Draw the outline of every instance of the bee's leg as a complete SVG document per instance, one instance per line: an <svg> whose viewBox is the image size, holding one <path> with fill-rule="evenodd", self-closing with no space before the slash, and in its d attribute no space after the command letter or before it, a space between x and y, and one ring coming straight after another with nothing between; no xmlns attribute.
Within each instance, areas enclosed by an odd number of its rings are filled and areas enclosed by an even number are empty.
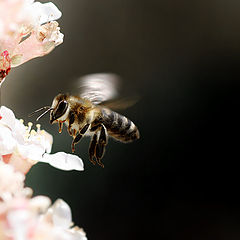
<svg viewBox="0 0 240 240"><path fill-rule="evenodd" d="M62 132L63 124L64 123L60 121L58 122L59 126L59 130L58 130L60 134Z"/></svg>
<svg viewBox="0 0 240 240"><path fill-rule="evenodd" d="M80 130L79 135L78 133L74 139L73 138L72 145L72 152L76 151L75 150L75 144L76 144L80 141L82 137L86 132L88 129L90 124L87 124Z"/></svg>
<svg viewBox="0 0 240 240"><path fill-rule="evenodd" d="M67 129L70 136L72 136L72 134L71 127L75 120L75 116L73 112L71 110L69 113L69 121L68 128Z"/></svg>
<svg viewBox="0 0 240 240"><path fill-rule="evenodd" d="M101 127L101 125L99 124L97 125L96 125L90 128L90 131L95 132L93 131L99 130L97 129Z"/></svg>
<svg viewBox="0 0 240 240"><path fill-rule="evenodd" d="M71 127L69 125L67 129L70 136L72 136L72 134Z"/></svg>
<svg viewBox="0 0 240 240"><path fill-rule="evenodd" d="M80 130L80 134L82 134L82 135L86 133L90 125L91 124L87 124Z"/></svg>
<svg viewBox="0 0 240 240"><path fill-rule="evenodd" d="M96 147L97 143L97 132L95 132L91 140L91 142L89 148L89 158L90 162L94 164L95 165L96 163L93 158L94 158L95 154Z"/></svg>
<svg viewBox="0 0 240 240"><path fill-rule="evenodd" d="M76 129L73 129L72 135L74 139L76 137L77 133Z"/></svg>
<svg viewBox="0 0 240 240"><path fill-rule="evenodd" d="M83 135L79 134L77 134L77 136L73 139L72 144L72 152L75 152L75 144L77 144L81 139Z"/></svg>
<svg viewBox="0 0 240 240"><path fill-rule="evenodd" d="M105 147L107 143L107 136L106 129L103 124L102 126L101 124L101 127L99 139L97 143L96 150L96 159L98 164L103 168L104 168L104 164L101 161L101 160L103 156L105 151Z"/></svg>

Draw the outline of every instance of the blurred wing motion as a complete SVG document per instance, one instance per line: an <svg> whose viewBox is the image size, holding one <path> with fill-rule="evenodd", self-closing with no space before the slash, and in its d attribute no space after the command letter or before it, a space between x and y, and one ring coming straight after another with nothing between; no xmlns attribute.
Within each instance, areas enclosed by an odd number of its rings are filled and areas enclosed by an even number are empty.
<svg viewBox="0 0 240 240"><path fill-rule="evenodd" d="M118 94L118 90L120 79L117 75L108 73L100 73L98 74L92 74L81 77L78 81L78 85L80 92L80 97L89 99L93 104L98 104L102 102L105 102L111 99L116 98Z"/></svg>
<svg viewBox="0 0 240 240"><path fill-rule="evenodd" d="M131 107L137 103L139 99L138 95L133 97L129 97L117 99L106 101L99 104L100 105L113 110L117 111L118 110L122 110Z"/></svg>

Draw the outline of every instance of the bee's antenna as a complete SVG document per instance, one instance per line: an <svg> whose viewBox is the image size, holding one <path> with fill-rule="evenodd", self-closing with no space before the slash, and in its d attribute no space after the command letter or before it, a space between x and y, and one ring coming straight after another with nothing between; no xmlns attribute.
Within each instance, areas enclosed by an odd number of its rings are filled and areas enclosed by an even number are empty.
<svg viewBox="0 0 240 240"><path fill-rule="evenodd" d="M42 113L36 120L37 121L46 114L50 111L54 109L49 106L44 106L46 107L43 107L39 109L35 110L35 111L28 115L30 117L34 115L36 113L43 110L48 109Z"/></svg>
<svg viewBox="0 0 240 240"><path fill-rule="evenodd" d="M49 108L39 116L36 120L37 121L46 114L50 111L54 109L53 108Z"/></svg>
<svg viewBox="0 0 240 240"><path fill-rule="evenodd" d="M50 106L46 106L44 107L43 107L39 109L36 110L28 115L28 117L30 117L34 115L34 114L38 112L46 109L50 109Z"/></svg>

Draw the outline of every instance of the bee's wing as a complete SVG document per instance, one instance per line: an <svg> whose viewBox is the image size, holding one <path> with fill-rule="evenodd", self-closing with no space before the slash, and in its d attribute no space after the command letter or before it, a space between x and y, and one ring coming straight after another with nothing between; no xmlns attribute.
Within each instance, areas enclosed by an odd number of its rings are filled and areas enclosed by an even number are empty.
<svg viewBox="0 0 240 240"><path fill-rule="evenodd" d="M97 74L92 74L84 76L79 78L78 82L78 86L80 94L80 97L88 99L94 104L98 104L102 102L105 102L116 97L118 94L118 90L120 78L117 75L109 73L99 73Z"/></svg>
<svg viewBox="0 0 240 240"><path fill-rule="evenodd" d="M138 96L134 96L132 97L127 97L114 100L111 100L100 103L99 105L109 108L116 111L118 110L122 110L130 107L134 105L139 101L139 97Z"/></svg>

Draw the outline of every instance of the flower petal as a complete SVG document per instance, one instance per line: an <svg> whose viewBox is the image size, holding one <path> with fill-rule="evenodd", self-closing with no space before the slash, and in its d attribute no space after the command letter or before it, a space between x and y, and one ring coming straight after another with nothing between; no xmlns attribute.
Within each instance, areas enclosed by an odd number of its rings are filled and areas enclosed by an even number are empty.
<svg viewBox="0 0 240 240"><path fill-rule="evenodd" d="M74 227L72 228L67 230L67 232L71 234L71 238L69 239L74 240L87 240L86 233L83 231L84 230L78 227Z"/></svg>
<svg viewBox="0 0 240 240"><path fill-rule="evenodd" d="M81 159L77 156L72 154L68 154L63 152L57 152L59 153L51 154L44 154L43 158L40 160L38 161L48 163L52 166L59 169L68 171L71 170L76 170L80 171L84 170L83 163Z"/></svg>
<svg viewBox="0 0 240 240"><path fill-rule="evenodd" d="M37 212L42 213L46 212L51 203L50 197L49 199L48 197L39 195L39 196L34 197L30 200L30 204L31 208L37 210Z"/></svg>
<svg viewBox="0 0 240 240"><path fill-rule="evenodd" d="M34 17L38 20L40 25L44 23L56 20L60 18L62 14L60 10L51 2L46 3L34 2L32 5L32 12L33 12L35 16Z"/></svg>
<svg viewBox="0 0 240 240"><path fill-rule="evenodd" d="M27 232L29 227L30 217L30 212L25 209L18 209L16 210L10 211L7 216L8 221L10 226L12 230L13 239L27 239Z"/></svg>
<svg viewBox="0 0 240 240"><path fill-rule="evenodd" d="M61 199L57 199L50 209L52 217L53 223L56 227L60 227L64 229L68 229L72 224L72 217L71 210L69 206L66 202Z"/></svg>
<svg viewBox="0 0 240 240"><path fill-rule="evenodd" d="M17 144L15 139L12 136L11 130L8 128L0 124L0 154L3 155L9 154L13 152L16 145Z"/></svg>
<svg viewBox="0 0 240 240"><path fill-rule="evenodd" d="M63 42L63 39L64 35L60 32L60 28L58 27L58 23L54 21L44 24L37 28L37 30L33 31L29 37L16 46L15 51L14 49L14 54L17 55L21 56L15 64L12 64L12 67L15 67L21 64L34 58L43 56L49 53L57 46Z"/></svg>
<svg viewBox="0 0 240 240"><path fill-rule="evenodd" d="M0 114L2 118L1 117L0 123L2 123L9 127L9 128L14 129L15 123L15 116L13 112L13 111L8 108L4 106L1 106L0 110Z"/></svg>
<svg viewBox="0 0 240 240"><path fill-rule="evenodd" d="M33 144L29 143L31 144L24 144L26 145L19 144L17 145L17 149L19 153L23 158L31 160L32 162L37 161L39 161L42 157L42 156L45 152L45 151L44 147L39 144Z"/></svg>
<svg viewBox="0 0 240 240"><path fill-rule="evenodd" d="M11 153L11 155L8 162L7 163L14 167L15 170L24 174L26 174L33 165L37 163L37 161L29 158L24 157L26 156L21 155L21 153L16 150L15 149L12 155ZM19 148L18 149L19 151ZM34 152L34 149L33 150Z"/></svg>

